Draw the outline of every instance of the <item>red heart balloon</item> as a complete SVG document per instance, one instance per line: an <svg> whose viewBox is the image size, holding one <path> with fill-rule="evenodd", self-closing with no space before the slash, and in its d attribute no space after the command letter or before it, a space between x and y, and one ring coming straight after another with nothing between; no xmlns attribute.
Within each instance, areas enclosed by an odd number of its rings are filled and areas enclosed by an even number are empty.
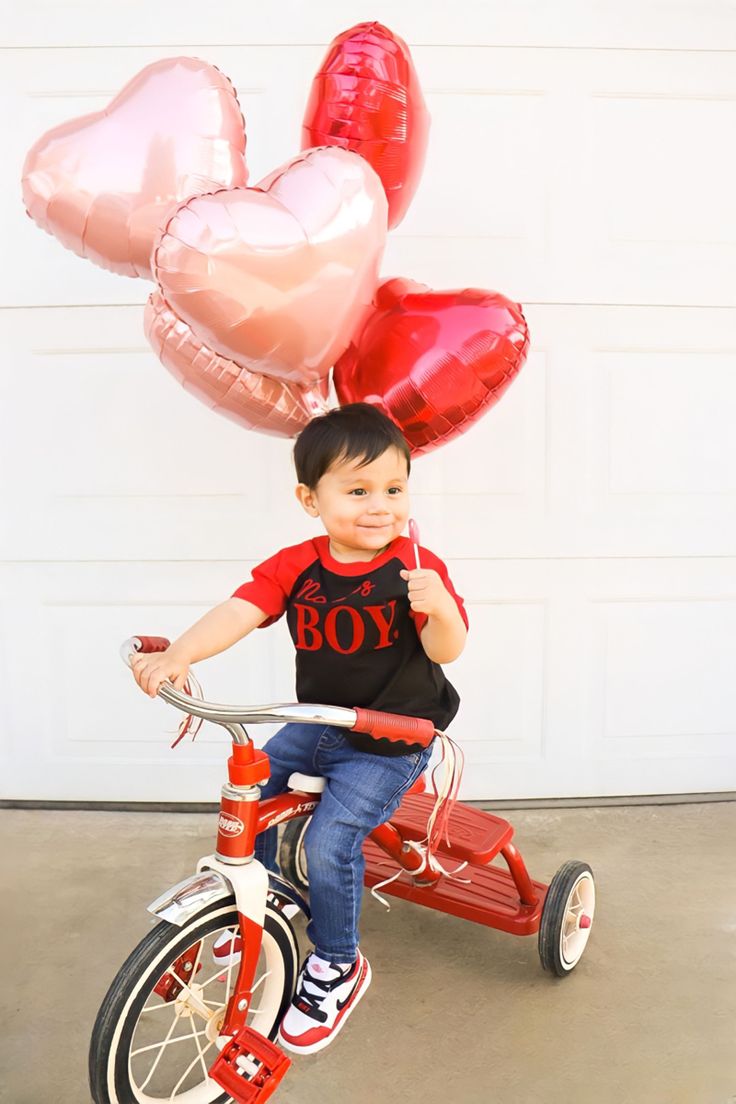
<svg viewBox="0 0 736 1104"><path fill-rule="evenodd" d="M477 289L434 291L420 284L399 278L384 282L378 289L371 314L360 333L334 367L334 384L340 404L365 401L377 405L400 426L415 455L425 453L464 432L498 401L524 364L529 346L528 328L520 306L496 292Z"/></svg>
<svg viewBox="0 0 736 1104"><path fill-rule="evenodd" d="M361 23L334 38L313 81L302 126L302 149L326 145L338 145L361 154L380 176L387 196L389 212L388 224L391 229L401 222L418 186L424 163L428 141L429 117L408 47L404 41L379 22Z"/></svg>

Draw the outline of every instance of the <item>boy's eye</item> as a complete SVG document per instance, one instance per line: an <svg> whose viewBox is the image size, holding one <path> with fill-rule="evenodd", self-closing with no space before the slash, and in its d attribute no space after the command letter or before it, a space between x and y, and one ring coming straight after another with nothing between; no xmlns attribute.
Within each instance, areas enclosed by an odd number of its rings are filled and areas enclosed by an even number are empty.
<svg viewBox="0 0 736 1104"><path fill-rule="evenodd" d="M402 493L402 488L398 487L392 487L387 491L391 495L397 495L401 493Z"/></svg>
<svg viewBox="0 0 736 1104"><path fill-rule="evenodd" d="M366 493L365 489L361 488L357 488L347 492L352 495L361 496Z"/></svg>

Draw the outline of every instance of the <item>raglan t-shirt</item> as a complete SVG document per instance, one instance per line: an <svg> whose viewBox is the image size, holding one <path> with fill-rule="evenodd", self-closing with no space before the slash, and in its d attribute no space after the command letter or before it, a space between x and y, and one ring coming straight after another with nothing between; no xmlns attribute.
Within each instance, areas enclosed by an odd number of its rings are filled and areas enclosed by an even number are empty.
<svg viewBox="0 0 736 1104"><path fill-rule="evenodd" d="M247 600L268 615L261 628L279 619L284 613L296 651L296 693L299 701L371 709L431 719L437 728L444 729L455 716L460 698L440 667L426 655L419 638L428 616L411 611L406 584L399 572L416 568L413 542L399 536L371 561L342 563L329 552L329 537L324 535L284 549L252 570L252 579L238 588L232 596ZM400 755L419 750L422 745L380 740L346 729L345 735L358 750L383 755ZM421 567L436 570L468 626L463 600L456 594L444 563L428 549L420 548Z"/></svg>

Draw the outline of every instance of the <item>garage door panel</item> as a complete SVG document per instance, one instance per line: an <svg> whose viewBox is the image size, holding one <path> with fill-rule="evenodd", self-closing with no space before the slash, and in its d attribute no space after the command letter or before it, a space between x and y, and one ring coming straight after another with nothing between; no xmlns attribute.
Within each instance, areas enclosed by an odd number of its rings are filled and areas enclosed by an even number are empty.
<svg viewBox="0 0 736 1104"><path fill-rule="evenodd" d="M467 655L473 655L473 668L455 664L450 671L464 701L454 727L467 753L466 786L474 797L549 796L725 790L736 788L736 700L728 673L736 612L736 559L699 560L496 562L456 561L452 572L467 597L472 622ZM522 708L516 700L508 712L508 673L502 678L493 661L479 660L475 632L478 608L484 609L485 654L493 657L506 646L528 678L535 658L517 650L519 641L508 632L507 605L522 596L528 601L543 595L547 609L542 686L525 683L533 708L543 700L542 736L538 747L526 746L515 767L509 766L520 745L503 745L501 733L518 725ZM462 734L477 729L481 718L494 739L477 743ZM628 762L628 780L621 790Z"/></svg>
<svg viewBox="0 0 736 1104"><path fill-rule="evenodd" d="M434 118L427 171L406 219L391 237L383 272L420 278L437 286L491 286L525 302L735 304L734 290L721 276L736 260L736 238L728 231L735 170L728 143L722 140L736 118L736 77L728 53L653 53L635 64L627 50L543 50L476 46L464 49L416 47L416 64ZM0 274L0 298L7 304L105 302L138 303L146 299L147 285L106 273L68 253L18 214L18 173L27 149L47 128L78 114L100 109L145 64L180 51L162 46L137 49L5 51L3 90L15 123L0 180L9 249L29 263ZM296 152L306 94L322 49L305 44L286 48L271 46L189 48L228 74L240 92L247 125L252 183Z"/></svg>
<svg viewBox="0 0 736 1104"><path fill-rule="evenodd" d="M597 384L596 404L603 420L599 438L607 470L601 471L601 463L590 468L600 473L602 488L612 495L641 494L656 497L661 494L715 494L736 495L736 438L733 432L732 396L735 354L699 351L596 354L594 362Z"/></svg>
<svg viewBox="0 0 736 1104"><path fill-rule="evenodd" d="M447 675L463 696L461 710L449 733L475 762L490 762L500 758L532 758L542 756L544 737L544 702L546 639L546 607L543 601L495 603L468 599L468 612L472 627L472 642L479 641L479 646L471 647L448 669Z"/></svg>
<svg viewBox="0 0 736 1104"><path fill-rule="evenodd" d="M230 570L201 565L172 565L145 573L127 565L108 565L107 571L90 571L87 565L55 565L48 571L6 568L2 571L3 621L10 642L6 745L12 765L2 784L3 797L109 800L216 801L226 772L229 737L219 726L205 724L193 745L188 737L174 750L169 749L183 714L161 702L146 699L124 667L117 650L124 640L137 633L175 637L230 591ZM208 700L248 704L293 698L293 653L285 626L279 625L267 632L257 633L218 658L197 665L196 672ZM260 746L274 726L256 726L251 734Z"/></svg>
<svg viewBox="0 0 736 1104"><path fill-rule="evenodd" d="M536 350L499 405L466 435L414 464L414 508L426 543L446 556L553 556L702 555L736 546L734 435L730 431L736 325L732 311L609 309L574 311L567 306L528 309ZM187 395L139 342L138 315L134 308L79 309L72 311L5 311L0 323L9 358L2 385L1 463L9 473L2 550L7 559L260 559L314 531L294 500L290 442L246 432Z"/></svg>
<svg viewBox="0 0 736 1104"><path fill-rule="evenodd" d="M736 687L730 675L729 641L736 635L736 598L701 598L679 595L675 598L651 601L598 602L598 639L596 651L601 657L600 680L592 695L600 723L591 729L598 734L602 753L635 756L648 754L729 753L736 735Z"/></svg>
<svg viewBox="0 0 736 1104"><path fill-rule="evenodd" d="M709 0L706 18L693 19L691 10L675 0L663 0L643 6L630 2L589 6L574 0L562 0L551 8L534 0L518 0L511 8L497 1L464 4L461 20L438 0L402 0L400 32L413 42L439 47L484 43L493 46L515 43L543 47L617 47L637 49L734 49L736 45L731 6L727 0ZM118 18L92 0L77 0L73 9L59 10L53 0L38 0L19 9L7 31L7 43L17 46L33 46L40 43L64 47L79 45L99 47L113 42L137 47L152 41L191 45L203 36L201 7L179 6L174 19L168 4L152 7L141 0L132 0ZM313 41L323 49L337 30L365 19L365 7L360 0L327 0L308 8L297 0L287 0L277 7L249 6L245 19L242 3L224 0L207 12L206 41L210 43L235 42L239 48L252 43L300 44ZM397 15L396 5L380 0L372 8L372 17L391 24Z"/></svg>
<svg viewBox="0 0 736 1104"><path fill-rule="evenodd" d="M736 559L677 561L449 561L450 572L467 601L472 625L468 650L447 672L461 694L462 708L450 731L468 757L462 795L469 799L720 790L736 784L733 753L736 705L724 665L734 627ZM231 564L128 564L5 567L3 572L4 620L10 641L8 715L13 771L5 781L6 796L95 797L113 800L210 800L222 777L221 736L213 727L193 749L187 741L174 753L167 749L178 718L175 712L146 700L122 667L116 652L122 639L138 631L174 635L230 591ZM293 698L292 652L284 624L254 634L230 652L197 666L209 700L256 702ZM268 733L259 728L253 731L261 744Z"/></svg>

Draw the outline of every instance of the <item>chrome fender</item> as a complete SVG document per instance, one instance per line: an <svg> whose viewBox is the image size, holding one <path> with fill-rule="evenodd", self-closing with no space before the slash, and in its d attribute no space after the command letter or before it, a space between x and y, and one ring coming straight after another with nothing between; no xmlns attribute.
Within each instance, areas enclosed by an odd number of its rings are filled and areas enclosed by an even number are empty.
<svg viewBox="0 0 736 1104"><path fill-rule="evenodd" d="M188 877L164 892L148 906L148 911L158 918L180 927L215 901L229 897L236 898L235 887L228 877L219 871L204 867L197 873ZM291 883L269 871L268 878L268 895L281 911L287 904L295 905L303 914L307 922L311 917L311 911L307 902ZM204 864L210 860L201 860Z"/></svg>
<svg viewBox="0 0 736 1104"><path fill-rule="evenodd" d="M218 872L211 870L202 870L178 883L166 891L148 905L148 911L159 918L180 927L185 925L191 918L219 899L233 896L233 889L229 881Z"/></svg>

